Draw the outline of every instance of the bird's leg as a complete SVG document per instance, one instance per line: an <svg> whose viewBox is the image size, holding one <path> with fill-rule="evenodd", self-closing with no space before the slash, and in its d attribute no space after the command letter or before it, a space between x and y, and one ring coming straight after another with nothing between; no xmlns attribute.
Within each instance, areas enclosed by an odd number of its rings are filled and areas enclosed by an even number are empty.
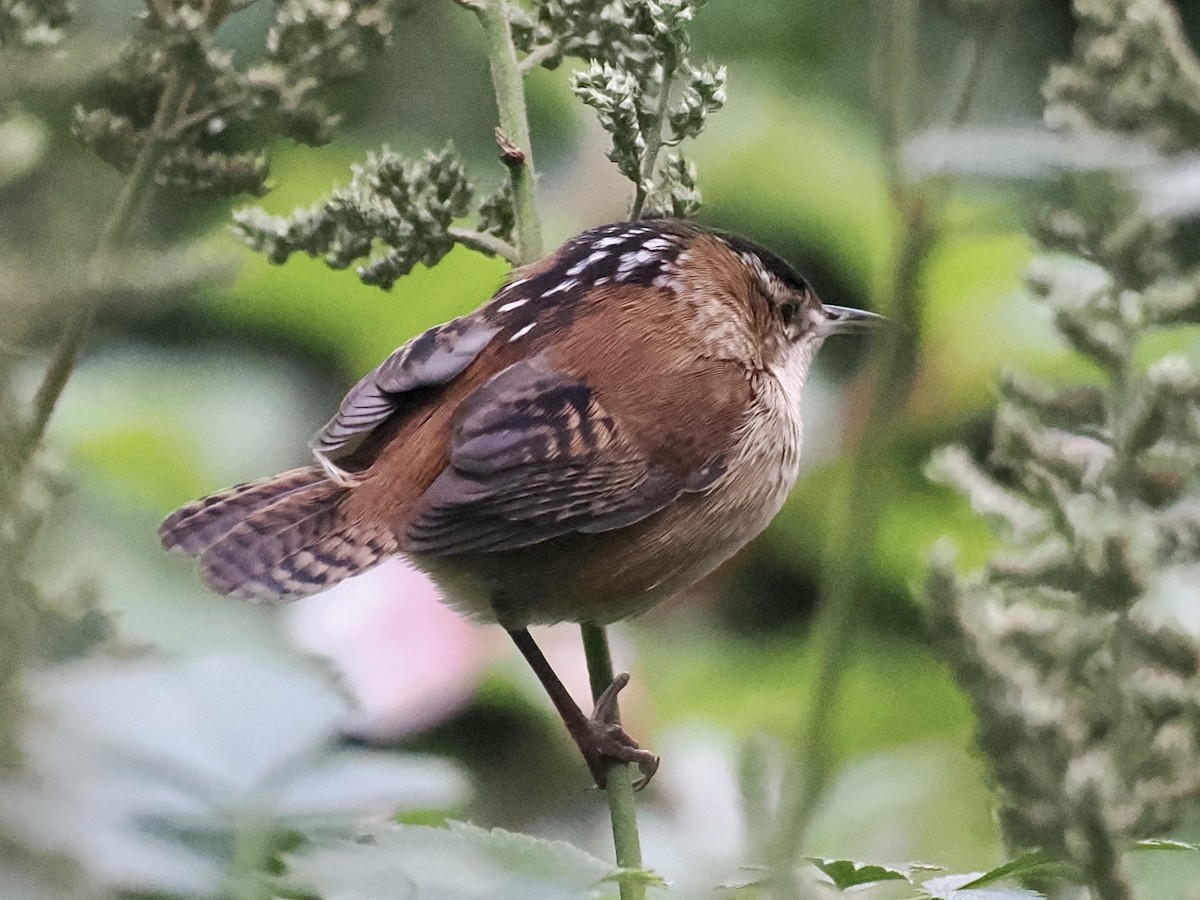
<svg viewBox="0 0 1200 900"><path fill-rule="evenodd" d="M619 674L597 700L591 717L585 715L566 689L527 630L523 628L509 631L511 637L534 671L560 715L570 735L578 747L598 787L605 788L609 760L635 763L642 774L634 786L639 789L645 786L658 768L659 758L639 745L620 725L617 714L617 696L630 679L627 673Z"/></svg>

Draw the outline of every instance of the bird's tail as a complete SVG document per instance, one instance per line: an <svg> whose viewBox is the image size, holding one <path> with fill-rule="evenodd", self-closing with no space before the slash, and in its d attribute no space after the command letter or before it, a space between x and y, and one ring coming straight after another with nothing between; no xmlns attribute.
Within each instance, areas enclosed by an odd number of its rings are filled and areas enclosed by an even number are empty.
<svg viewBox="0 0 1200 900"><path fill-rule="evenodd" d="M158 529L164 548L198 557L204 581L219 593L265 602L280 602L312 594L380 563L397 549L392 535L372 533L346 518L341 507L349 489L330 481L318 467L306 467L235 487L188 504L169 516Z"/></svg>

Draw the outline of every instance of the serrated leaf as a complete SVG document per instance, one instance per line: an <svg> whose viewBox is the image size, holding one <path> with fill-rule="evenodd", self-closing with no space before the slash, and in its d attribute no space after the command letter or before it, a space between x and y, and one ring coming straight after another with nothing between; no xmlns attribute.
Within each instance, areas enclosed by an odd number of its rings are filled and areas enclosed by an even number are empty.
<svg viewBox="0 0 1200 900"><path fill-rule="evenodd" d="M745 877L735 880L728 880L720 883L717 887L723 890L740 890L767 884L770 879L771 870L765 866L744 865L739 867L740 871L747 873Z"/></svg>
<svg viewBox="0 0 1200 900"><path fill-rule="evenodd" d="M360 751L343 751L331 754L308 770L285 789L277 802L276 813L286 816L308 816L352 813L357 810L381 806L409 809L437 809L446 807L448 799L463 792L461 778L453 766L441 760L408 754L385 754Z"/></svg>
<svg viewBox="0 0 1200 900"><path fill-rule="evenodd" d="M844 859L831 859L819 857L806 857L805 859L830 878L836 888L843 891L855 887L889 881L911 881L910 870L907 866L890 866L866 863Z"/></svg>
<svg viewBox="0 0 1200 900"><path fill-rule="evenodd" d="M605 880L613 883L639 885L646 887L666 888L670 885L664 878L650 869L642 868L640 869L621 869L608 876Z"/></svg>
<svg viewBox="0 0 1200 900"><path fill-rule="evenodd" d="M398 825L378 826L357 839L310 846L286 858L285 886L292 890L311 891L330 900L377 900L383 896L409 900L542 900L602 900L616 896L617 888L613 882L621 870L565 842L544 840L499 829L488 830L456 821L445 828Z"/></svg>
<svg viewBox="0 0 1200 900"><path fill-rule="evenodd" d="M987 886L1007 877L1029 873L1044 869L1049 866L1059 865L1058 861L1043 851L1036 851L1025 854L1018 858L995 868L979 876L972 881L963 885L963 887L973 889Z"/></svg>
<svg viewBox="0 0 1200 900"><path fill-rule="evenodd" d="M1137 840L1133 845L1134 850L1156 850L1200 852L1200 844L1160 838Z"/></svg>
<svg viewBox="0 0 1200 900"><path fill-rule="evenodd" d="M986 873L968 873L942 876L925 881L921 886L923 895L934 900L1045 900L1044 895L1032 890L1020 888L992 888L988 887L972 888L967 886L984 877Z"/></svg>
<svg viewBox="0 0 1200 900"><path fill-rule="evenodd" d="M459 802L465 786L447 763L400 755L375 756L332 750L349 703L316 668L266 659L225 655L177 660L93 661L64 668L30 682L30 698L38 714L25 736L28 777L0 783L0 828L37 852L70 855L95 883L158 893L211 894L219 885L224 862L204 847L179 841L188 832L231 833L240 822L253 821L266 830L289 828L298 816L345 813L354 808L444 808Z"/></svg>

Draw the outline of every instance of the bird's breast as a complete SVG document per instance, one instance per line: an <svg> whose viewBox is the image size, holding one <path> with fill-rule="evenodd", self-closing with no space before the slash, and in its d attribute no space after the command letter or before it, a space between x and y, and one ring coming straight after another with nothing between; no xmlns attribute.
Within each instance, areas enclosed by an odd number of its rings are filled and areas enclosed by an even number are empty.
<svg viewBox="0 0 1200 900"><path fill-rule="evenodd" d="M724 482L718 485L717 502L731 513L731 519L737 523L736 535L731 536L739 548L763 530L778 512L795 483L799 470L802 435L798 393L769 373L764 373L756 378L753 404L741 430L736 452Z"/></svg>

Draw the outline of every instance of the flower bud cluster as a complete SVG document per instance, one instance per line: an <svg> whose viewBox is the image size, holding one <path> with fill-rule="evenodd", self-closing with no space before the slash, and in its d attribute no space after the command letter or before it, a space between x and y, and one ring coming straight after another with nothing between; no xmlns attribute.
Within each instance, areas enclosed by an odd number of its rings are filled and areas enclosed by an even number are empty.
<svg viewBox="0 0 1200 900"><path fill-rule="evenodd" d="M514 37L520 47L547 67L556 67L566 55L588 62L588 68L573 75L575 96L596 112L602 128L612 136L609 157L648 200L644 212L660 215L690 215L700 208L694 165L675 154L658 166L659 148L674 146L703 132L708 116L725 105L726 67L691 61L688 29L701 2L693 0L540 0L532 12L514 12Z"/></svg>
<svg viewBox="0 0 1200 900"><path fill-rule="evenodd" d="M1092 364L1097 376L1085 385L1051 386L1016 375L1005 378L988 456L980 461L960 446L939 452L929 467L932 478L955 485L995 526L998 546L982 572L957 574L950 550L940 547L927 585L935 636L976 707L980 737L1000 791L1004 832L1013 846L1039 848L1076 863L1092 887L1123 882L1122 855L1135 839L1163 834L1200 798L1200 388L1200 361L1190 354L1149 355L1146 334L1200 322L1200 272L1180 273L1170 222L1146 217L1133 196L1108 175L1064 179L1037 231L1044 251L1027 272L1030 292L1048 307L1066 344ZM1072 62L1051 76L1049 116L1071 126L1137 129L1163 146L1200 128L1200 104L1186 118L1163 86L1174 51L1164 46L1160 4L1152 0L1077 0L1081 31ZM1100 66L1096 54L1108 41L1118 61ZM1131 84L1155 72L1135 105ZM1062 118L1068 105L1080 115Z"/></svg>
<svg viewBox="0 0 1200 900"><path fill-rule="evenodd" d="M319 98L324 86L362 71L369 53L381 47L391 35L390 0L283 0L275 4L275 18L267 36L264 62L240 68L230 53L218 47L214 36L228 18L253 4L171 2L150 2L140 25L124 47L113 75L108 104L75 112L75 134L107 162L127 172L147 147L155 149L154 179L160 184L187 190L261 194L267 189L268 169L263 150L278 134L314 146L328 141L339 117Z"/></svg>
<svg viewBox="0 0 1200 900"><path fill-rule="evenodd" d="M343 269L360 259L368 260L356 269L361 281L387 289L419 263L432 267L453 249L457 239L451 232L453 221L469 212L475 195L460 158L451 145L437 153L427 153L422 161L409 161L385 148L378 155L372 154L365 165L353 165L351 182L308 210L299 210L289 217L273 217L254 207L235 212L235 227L253 248L266 254L272 263L281 264L296 251L323 258L330 268ZM514 224L511 197L504 189L481 203L479 232L509 240Z"/></svg>
<svg viewBox="0 0 1200 900"><path fill-rule="evenodd" d="M71 4L66 0L3 0L0 4L0 51L11 47L34 48L50 46L58 43L62 37L62 29L71 18Z"/></svg>
<svg viewBox="0 0 1200 900"><path fill-rule="evenodd" d="M1055 130L1103 130L1138 135L1164 151L1171 152L1193 148L1200 139L1200 67L1191 51L1175 4L1170 0L1074 0L1079 26L1071 62L1054 68L1044 88L1047 125Z"/></svg>

